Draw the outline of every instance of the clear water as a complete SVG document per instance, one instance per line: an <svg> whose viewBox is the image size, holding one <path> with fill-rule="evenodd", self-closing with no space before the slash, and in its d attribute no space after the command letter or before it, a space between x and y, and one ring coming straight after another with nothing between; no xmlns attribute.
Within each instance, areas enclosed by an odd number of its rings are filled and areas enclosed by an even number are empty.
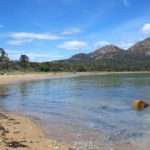
<svg viewBox="0 0 150 150"><path fill-rule="evenodd" d="M134 99L143 99L150 103L150 74L124 74L120 75L107 75L87 76L73 77L69 78L51 79L39 81L27 82L10 85L0 86L0 93L6 94L6 96L0 96L0 108L6 111L22 113L32 117L44 127L46 133L53 138L64 141L65 140L71 142L81 140L92 140L99 143L128 141L135 139L142 138L146 136L150 136L150 110L149 108L141 112L137 112L131 109L131 104Z"/></svg>

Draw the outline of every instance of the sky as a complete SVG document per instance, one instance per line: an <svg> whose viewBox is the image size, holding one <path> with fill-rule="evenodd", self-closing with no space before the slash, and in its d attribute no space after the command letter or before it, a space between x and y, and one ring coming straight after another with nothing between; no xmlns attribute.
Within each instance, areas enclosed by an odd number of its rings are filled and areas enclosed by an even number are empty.
<svg viewBox="0 0 150 150"><path fill-rule="evenodd" d="M88 53L93 51L97 48L110 44L118 45L120 47L126 49L138 41L148 37L150 37L150 0L0 0L0 46L6 50L8 54L11 59L17 60L21 54L26 54L30 57L31 61L47 61L63 59L69 58L71 56L78 53Z"/></svg>

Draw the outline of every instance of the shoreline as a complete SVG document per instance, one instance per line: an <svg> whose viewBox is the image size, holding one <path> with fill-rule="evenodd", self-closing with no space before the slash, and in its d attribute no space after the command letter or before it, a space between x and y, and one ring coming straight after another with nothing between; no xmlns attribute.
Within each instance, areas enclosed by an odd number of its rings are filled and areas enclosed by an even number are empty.
<svg viewBox="0 0 150 150"><path fill-rule="evenodd" d="M47 137L45 133L39 125L31 118L27 116L27 117L23 115L11 113L3 112L0 109L0 150L12 150L13 146L19 148L19 150L56 150L78 150L76 146L80 148L81 146L81 150L87 150L86 148L89 144L93 147L98 147L95 145L90 144L92 143L77 143L77 145L73 146L68 143L64 143L58 142L54 140L51 140L52 138ZM63 78L70 77L86 76L95 75L101 75L122 74L133 74L150 73L150 72L85 72L69 73L65 72L59 73L60 72L56 73L30 73L24 74L4 75L0 75L0 85L11 84L13 84L21 82L25 82L42 80L47 79ZM124 150L123 147L124 147L128 148L125 150L134 150L136 144L128 143L126 143L122 144L114 144L110 146L115 150ZM104 150L106 149L106 145L101 145L101 146L93 150L97 150L101 149ZM136 150L138 149L136 146Z"/></svg>
<svg viewBox="0 0 150 150"><path fill-rule="evenodd" d="M51 138L46 137L46 136L41 128L29 117L23 116L25 115L20 115L13 113L1 112L0 110L0 150L15 150L13 149L20 150L106 150L110 149L115 150L142 150L137 148L140 148L136 146L136 143L116 143L108 145L98 145L94 143L91 141L76 141L72 144L68 143L64 143L54 140Z"/></svg>
<svg viewBox="0 0 150 150"><path fill-rule="evenodd" d="M0 111L0 150L11 150L15 149L20 150L105 150L109 149L118 150L139 150L135 143L116 143L109 145L98 145L94 143L91 141L80 141L76 142L76 140L74 144L63 143L55 140L52 140L52 138L48 138L44 133L42 129L29 117L27 117L23 115L13 113L9 113Z"/></svg>
<svg viewBox="0 0 150 150"><path fill-rule="evenodd" d="M101 75L108 75L119 74L117 75L122 74L142 74L142 73L146 74L150 73L150 71L141 71L143 72L137 71L131 71L129 72L61 72L53 73L55 72L45 73L22 73L12 74L8 74L0 75L0 85L11 84L13 84L21 82L35 81L49 79L62 78L73 77L84 76Z"/></svg>
<svg viewBox="0 0 150 150"><path fill-rule="evenodd" d="M69 145L58 142L55 141L47 138L41 128L36 125L31 119L25 116L9 113L0 112L0 150L10 150L14 149L25 150L56 150L69 150Z"/></svg>

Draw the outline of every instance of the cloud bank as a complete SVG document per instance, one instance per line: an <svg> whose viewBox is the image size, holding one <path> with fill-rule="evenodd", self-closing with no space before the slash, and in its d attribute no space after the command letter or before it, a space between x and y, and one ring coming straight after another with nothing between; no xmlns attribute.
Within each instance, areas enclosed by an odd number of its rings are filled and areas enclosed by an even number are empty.
<svg viewBox="0 0 150 150"><path fill-rule="evenodd" d="M13 32L8 34L9 41L7 43L11 45L19 45L25 43L31 42L37 40L48 40L48 41L61 39L63 37L57 36L59 35L55 35L48 33L42 33L26 32Z"/></svg>
<svg viewBox="0 0 150 150"><path fill-rule="evenodd" d="M144 24L142 28L142 32L145 34L149 34L150 32L150 23L145 23L147 24Z"/></svg>
<svg viewBox="0 0 150 150"><path fill-rule="evenodd" d="M73 40L71 41L67 41L62 44L61 44L57 47L63 49L68 50L77 50L82 49L87 47L88 45L85 41Z"/></svg>
<svg viewBox="0 0 150 150"><path fill-rule="evenodd" d="M71 35L76 34L81 32L81 29L79 28L71 28L69 29L68 29L62 32L63 35Z"/></svg>
<svg viewBox="0 0 150 150"><path fill-rule="evenodd" d="M99 48L110 44L110 42L106 41L97 41L94 45L95 48Z"/></svg>

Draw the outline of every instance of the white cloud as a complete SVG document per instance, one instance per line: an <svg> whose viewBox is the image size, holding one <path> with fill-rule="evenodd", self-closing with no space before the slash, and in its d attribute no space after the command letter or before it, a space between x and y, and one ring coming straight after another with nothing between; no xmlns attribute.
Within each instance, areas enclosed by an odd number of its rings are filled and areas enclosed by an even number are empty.
<svg viewBox="0 0 150 150"><path fill-rule="evenodd" d="M148 24L144 24L142 28L142 32L145 34L149 34L150 32L150 23L146 23Z"/></svg>
<svg viewBox="0 0 150 150"><path fill-rule="evenodd" d="M72 35L78 33L82 32L81 31L81 29L77 28L72 28L68 29L61 33L64 35Z"/></svg>
<svg viewBox="0 0 150 150"><path fill-rule="evenodd" d="M22 39L18 40L12 39L8 41L7 40L7 44L12 45L20 45L24 43L29 43L33 41L30 39Z"/></svg>
<svg viewBox="0 0 150 150"><path fill-rule="evenodd" d="M0 23L0 28L3 28L5 26L1 24Z"/></svg>
<svg viewBox="0 0 150 150"><path fill-rule="evenodd" d="M69 50L77 50L82 49L87 47L89 45L87 43L83 41L74 40L72 41L67 41L57 47L59 48Z"/></svg>
<svg viewBox="0 0 150 150"><path fill-rule="evenodd" d="M124 49L127 49L134 45L136 42L122 42L117 45Z"/></svg>
<svg viewBox="0 0 150 150"><path fill-rule="evenodd" d="M61 37L60 36L47 33L42 33L26 32L13 32L8 34L9 41L6 43L13 45L19 45L25 43L31 42L35 40L49 40L49 41L53 40L57 40L63 38Z"/></svg>
<svg viewBox="0 0 150 150"><path fill-rule="evenodd" d="M111 44L107 41L97 41L94 45L95 48L98 48Z"/></svg>
<svg viewBox="0 0 150 150"><path fill-rule="evenodd" d="M135 41L130 41L126 42L118 42L113 44L117 46L118 46L124 49L127 49L132 46L137 42ZM100 48L107 45L110 45L111 43L107 41L99 41L94 44L94 48Z"/></svg>

